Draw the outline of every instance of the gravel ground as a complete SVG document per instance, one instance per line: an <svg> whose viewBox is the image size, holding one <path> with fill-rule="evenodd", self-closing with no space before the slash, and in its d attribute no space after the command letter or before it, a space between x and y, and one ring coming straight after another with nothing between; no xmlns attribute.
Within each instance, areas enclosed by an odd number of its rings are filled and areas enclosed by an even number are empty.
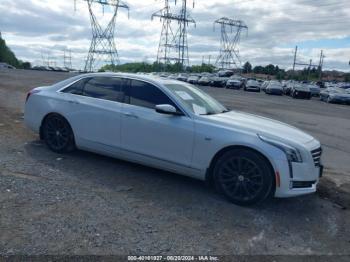
<svg viewBox="0 0 350 262"><path fill-rule="evenodd" d="M350 159L349 106L329 105L313 99L309 101L295 100L288 97L279 97L239 91L202 87L231 108L259 114L281 120L302 128L319 139L325 147L324 162L326 169L320 185L320 193L291 199L276 199L258 206L245 208L231 204L199 181L162 171L86 152L77 151L67 155L61 155L50 152L37 136L24 127L22 118L23 102L27 91L36 86L49 84L68 77L69 73L59 73L13 70L0 72L0 254L80 254L154 254L267 254L271 255L304 254L330 255L335 254L350 255L349 168Z"/></svg>

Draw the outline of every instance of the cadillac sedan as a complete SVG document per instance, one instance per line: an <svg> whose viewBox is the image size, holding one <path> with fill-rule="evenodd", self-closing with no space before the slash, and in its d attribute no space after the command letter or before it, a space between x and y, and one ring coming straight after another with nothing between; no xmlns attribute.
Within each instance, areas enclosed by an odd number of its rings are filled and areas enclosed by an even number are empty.
<svg viewBox="0 0 350 262"><path fill-rule="evenodd" d="M37 132L51 150L58 153L67 153L77 148L151 166L206 181L214 186L235 204L244 205L254 204L270 197L290 197L314 192L322 171L320 143L311 136L296 128L274 120L228 109L211 97L191 84L169 79L141 75L106 73L96 73L77 76L49 86L35 88L28 93L25 105L25 122L28 127Z"/></svg>

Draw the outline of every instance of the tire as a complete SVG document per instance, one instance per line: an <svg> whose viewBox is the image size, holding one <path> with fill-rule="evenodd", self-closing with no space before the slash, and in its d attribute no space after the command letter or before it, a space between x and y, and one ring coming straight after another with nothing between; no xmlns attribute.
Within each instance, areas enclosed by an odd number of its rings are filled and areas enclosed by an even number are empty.
<svg viewBox="0 0 350 262"><path fill-rule="evenodd" d="M331 98L330 100L329 95L326 100L327 103L331 103Z"/></svg>
<svg viewBox="0 0 350 262"><path fill-rule="evenodd" d="M60 115L56 114L51 114L46 117L44 121L42 126L43 138L47 146L53 151L57 153L65 153L73 151L75 148L74 134L68 122L65 118Z"/></svg>
<svg viewBox="0 0 350 262"><path fill-rule="evenodd" d="M263 201L274 194L275 188L274 173L266 159L256 152L248 149L233 149L223 154L217 161L213 169L213 176L216 188L220 192L231 202L238 205L245 206L256 204Z"/></svg>

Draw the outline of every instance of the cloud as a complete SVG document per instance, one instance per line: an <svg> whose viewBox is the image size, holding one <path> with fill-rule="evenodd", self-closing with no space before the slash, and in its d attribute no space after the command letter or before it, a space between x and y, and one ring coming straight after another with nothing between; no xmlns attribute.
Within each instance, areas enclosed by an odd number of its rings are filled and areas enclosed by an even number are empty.
<svg viewBox="0 0 350 262"><path fill-rule="evenodd" d="M338 69L349 71L348 63L350 51L350 34L349 30L350 12L350 6L347 0L296 0L292 1L284 0L277 1L269 0L228 0L200 1L196 0L194 9L190 0L188 10L196 22L196 26L188 25L188 36L189 54L191 63L199 63L210 56L213 62L219 53L220 43L220 28L216 26L214 31L213 22L217 19L224 16L235 19L243 20L249 27L248 34L242 33L239 52L242 62L249 61L255 65L273 63L285 68L290 68L292 64L294 47L297 43L300 51L298 59L307 61L311 59L317 62L321 48L326 55L325 64L326 69ZM81 0L76 1L76 10L74 10L74 1L70 0L55 1L49 0L0 0L0 28L4 38L20 59L40 63L43 52L48 53L59 63L63 63L62 53L64 48L68 48L72 50L73 61L77 67L82 67L90 44L91 35L90 20L86 2ZM120 9L118 14L116 28L116 42L121 62L142 60L151 61L155 60L162 25L158 18L151 20L151 15L162 8L163 1L145 0L125 0L130 8L129 17L126 9ZM94 10L102 27L106 25L112 14L110 9L103 9L95 3ZM177 7L170 1L174 13L178 12L181 1L177 1ZM312 41L312 46L304 44Z"/></svg>

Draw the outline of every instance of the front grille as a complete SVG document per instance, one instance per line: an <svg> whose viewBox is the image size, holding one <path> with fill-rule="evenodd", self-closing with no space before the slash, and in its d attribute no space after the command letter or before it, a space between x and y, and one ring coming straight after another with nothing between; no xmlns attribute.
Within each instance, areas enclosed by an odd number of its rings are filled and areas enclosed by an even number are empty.
<svg viewBox="0 0 350 262"><path fill-rule="evenodd" d="M292 181L292 187L295 188L308 188L313 187L311 186L317 182L315 181Z"/></svg>
<svg viewBox="0 0 350 262"><path fill-rule="evenodd" d="M315 149L311 151L312 156L314 161L315 166L318 167L320 166L320 160L322 152L322 148L321 147L316 149Z"/></svg>

